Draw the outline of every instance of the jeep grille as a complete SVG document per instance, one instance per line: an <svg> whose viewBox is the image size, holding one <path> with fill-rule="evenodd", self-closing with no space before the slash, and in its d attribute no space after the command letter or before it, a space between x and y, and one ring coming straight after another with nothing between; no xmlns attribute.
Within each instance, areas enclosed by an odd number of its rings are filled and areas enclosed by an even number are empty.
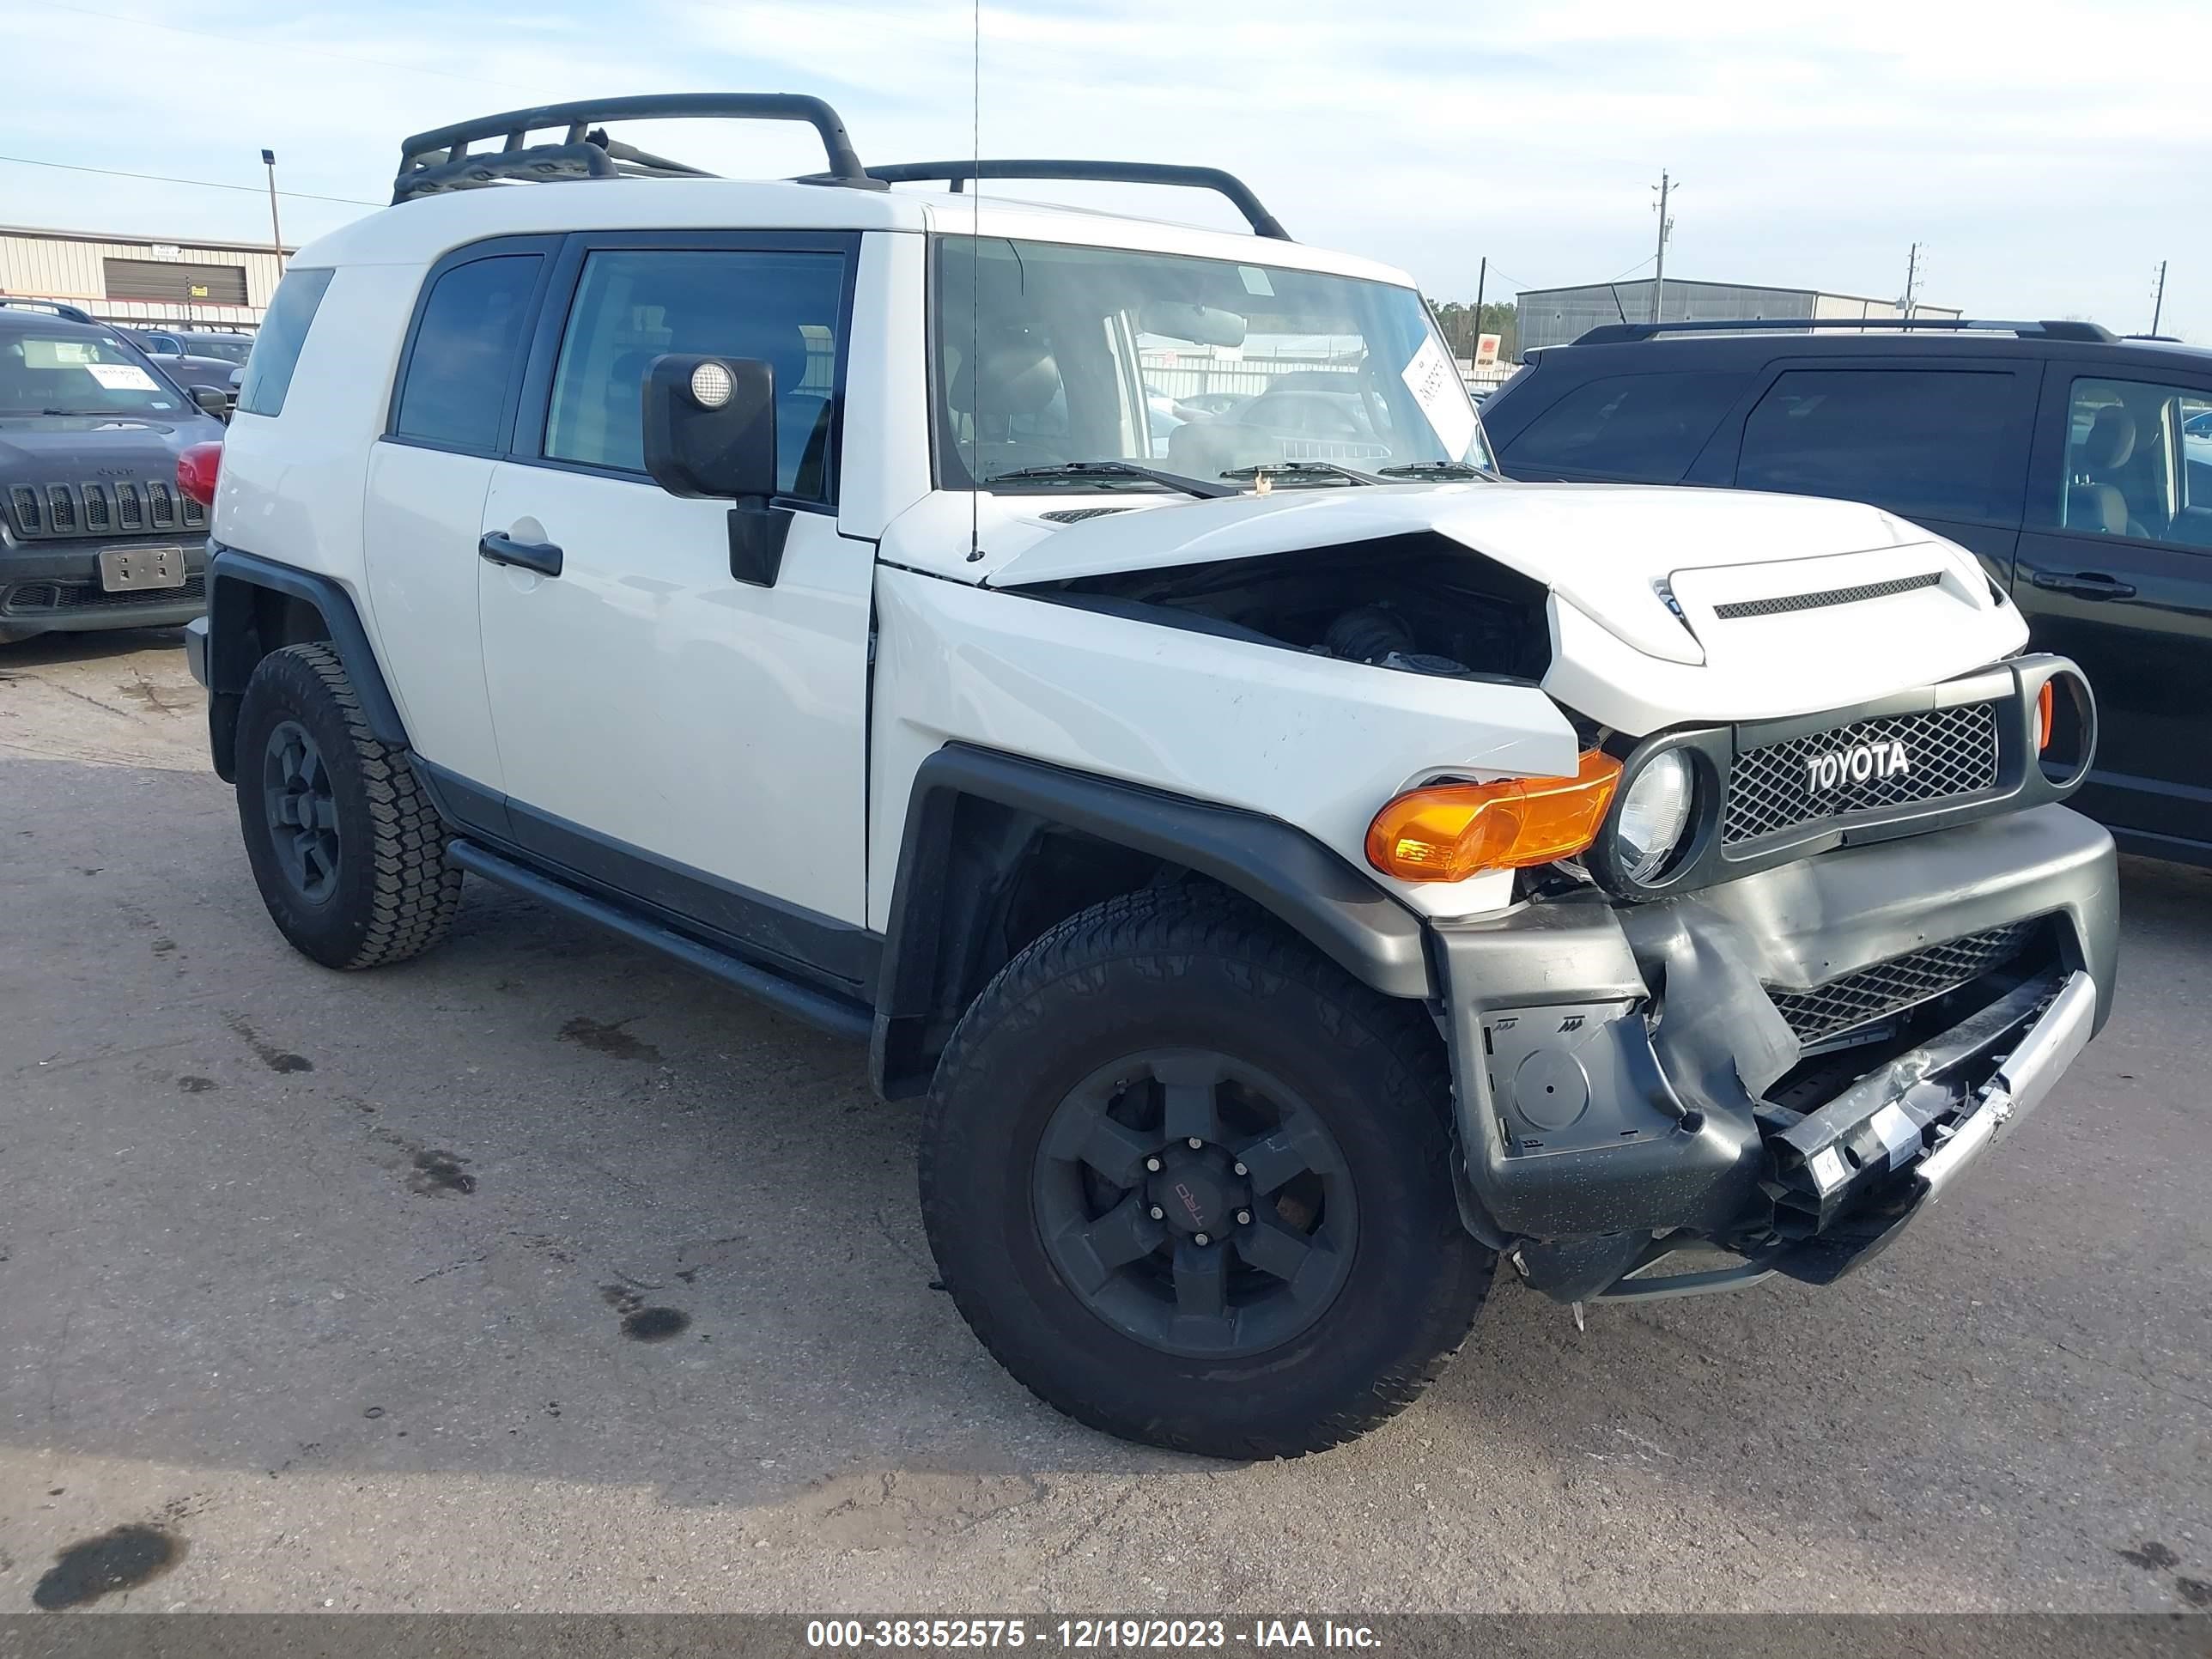
<svg viewBox="0 0 2212 1659"><path fill-rule="evenodd" d="M9 486L5 496L9 526L20 540L40 540L204 530L207 510L165 481L143 481L57 482Z"/></svg>
<svg viewBox="0 0 2212 1659"><path fill-rule="evenodd" d="M1997 704L1984 702L1863 720L1742 751L1736 756L1731 770L1722 830L1723 844L1739 844L1790 829L1867 811L1970 796L1996 786L1999 775ZM1808 761L1867 744L1902 743L1910 764L1900 773L1877 769L1866 778L1846 777L1832 787L1815 789L1808 775Z"/></svg>

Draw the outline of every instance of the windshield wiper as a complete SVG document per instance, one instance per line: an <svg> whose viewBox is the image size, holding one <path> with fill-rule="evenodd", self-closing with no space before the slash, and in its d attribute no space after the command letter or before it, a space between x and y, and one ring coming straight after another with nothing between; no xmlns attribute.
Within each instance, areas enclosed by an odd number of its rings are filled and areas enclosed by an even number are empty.
<svg viewBox="0 0 2212 1659"><path fill-rule="evenodd" d="M1073 482L1108 479L1147 481L1203 499L1222 498L1238 495L1240 491L1194 478L1121 460L1098 459L1021 468L988 475L981 482L984 487L1005 481L1041 481L1064 480Z"/></svg>
<svg viewBox="0 0 2212 1659"><path fill-rule="evenodd" d="M1372 485L1382 481L1376 476L1330 462L1312 460L1298 460L1260 465L1224 471L1219 477L1255 482L1265 477L1271 483L1285 479L1320 478L1340 478L1354 484Z"/></svg>
<svg viewBox="0 0 2212 1659"><path fill-rule="evenodd" d="M43 416L104 416L118 412L110 410L92 410L55 408L45 408L37 412Z"/></svg>
<svg viewBox="0 0 2212 1659"><path fill-rule="evenodd" d="M1386 478L1496 479L1498 475L1474 464L1447 460L1420 462L1386 466L1377 469L1377 475Z"/></svg>

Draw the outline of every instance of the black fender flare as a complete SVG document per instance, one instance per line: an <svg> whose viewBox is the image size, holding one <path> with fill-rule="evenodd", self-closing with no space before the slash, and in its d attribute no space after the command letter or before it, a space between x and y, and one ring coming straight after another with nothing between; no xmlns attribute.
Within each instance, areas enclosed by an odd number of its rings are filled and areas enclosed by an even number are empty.
<svg viewBox="0 0 2212 1659"><path fill-rule="evenodd" d="M957 811L963 799L987 801L1191 870L1248 896L1359 980L1385 995L1427 1000L1435 994L1425 923L1414 912L1336 852L1292 824L1262 815L957 742L937 750L918 767L909 799L878 988L871 1066L878 1091L893 1097L926 1090L935 1058L917 1047L917 1031L939 1012L940 943L948 902L958 902L949 884Z"/></svg>
<svg viewBox="0 0 2212 1659"><path fill-rule="evenodd" d="M331 576L301 569L210 541L206 663L210 742L216 773L227 781L234 778L235 724L240 701L262 655L286 642L263 639L258 624L264 611L256 594L264 592L282 594L313 607L321 617L329 641L340 657L373 734L381 741L404 747L409 744L404 726L349 592Z"/></svg>

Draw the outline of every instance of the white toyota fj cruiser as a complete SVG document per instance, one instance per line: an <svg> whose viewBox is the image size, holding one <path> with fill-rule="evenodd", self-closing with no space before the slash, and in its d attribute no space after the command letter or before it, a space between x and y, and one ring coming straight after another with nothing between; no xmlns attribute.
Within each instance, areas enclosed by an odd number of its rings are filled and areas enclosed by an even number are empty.
<svg viewBox="0 0 2212 1659"><path fill-rule="evenodd" d="M1872 507L1737 492L1501 483L1427 307L1401 273L1294 243L1236 179L1198 169L1024 161L864 168L829 106L804 97L703 94L540 107L408 140L393 205L301 251L255 345L216 487L210 616L190 637L257 883L281 932L319 963L359 969L421 952L444 933L469 872L543 898L868 1044L881 1093L926 1097L921 1203L945 1283L983 1343L1044 1400L1111 1432L1220 1455L1299 1454L1352 1437L1407 1403L1464 1339L1498 1257L1562 1304L1681 1294L1780 1275L1824 1284L1869 1257L2048 1089L2106 1016L2115 975L2115 859L2106 832L2058 804L2090 763L2094 705L2071 664L2023 652L2022 619L1965 551ZM811 121L830 168L795 181L720 180L606 137L598 121L678 115ZM1018 203L964 184L1049 176L1208 186L1246 212L1252 237Z"/></svg>

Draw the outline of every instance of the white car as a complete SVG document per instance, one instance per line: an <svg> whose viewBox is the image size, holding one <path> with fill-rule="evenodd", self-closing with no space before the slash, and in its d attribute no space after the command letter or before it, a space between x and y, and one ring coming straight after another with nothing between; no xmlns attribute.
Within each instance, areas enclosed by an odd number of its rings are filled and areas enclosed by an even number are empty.
<svg viewBox="0 0 2212 1659"><path fill-rule="evenodd" d="M1421 297L1401 272L1295 242L1225 174L1090 163L1080 174L1208 185L1247 207L1250 237L1025 204L1001 188L1065 163L861 167L833 112L812 99L728 94L617 100L496 116L409 139L394 204L301 250L253 351L216 487L210 616L190 637L255 878L279 931L316 962L353 969L415 955L444 933L470 873L540 897L860 1041L885 1097L924 1097L921 1203L945 1283L981 1341L1044 1400L1112 1433L1223 1456L1297 1455L1354 1437L1407 1404L1463 1341L1501 1255L1531 1287L1573 1305L1716 1289L1778 1273L1821 1285L1876 1250L2048 1090L2106 1015L2114 978L2115 861L2106 833L2058 804L2089 764L2093 705L2068 662L2025 654L2021 617L1962 550L1872 507L1731 492L1506 484L1488 475L1481 428ZM1297 456L1231 409L1153 431L1137 338L1231 350L1247 335L1324 341L1367 452L1355 462ZM830 169L802 181L714 179L589 130L648 114L803 118L823 133Z"/></svg>

